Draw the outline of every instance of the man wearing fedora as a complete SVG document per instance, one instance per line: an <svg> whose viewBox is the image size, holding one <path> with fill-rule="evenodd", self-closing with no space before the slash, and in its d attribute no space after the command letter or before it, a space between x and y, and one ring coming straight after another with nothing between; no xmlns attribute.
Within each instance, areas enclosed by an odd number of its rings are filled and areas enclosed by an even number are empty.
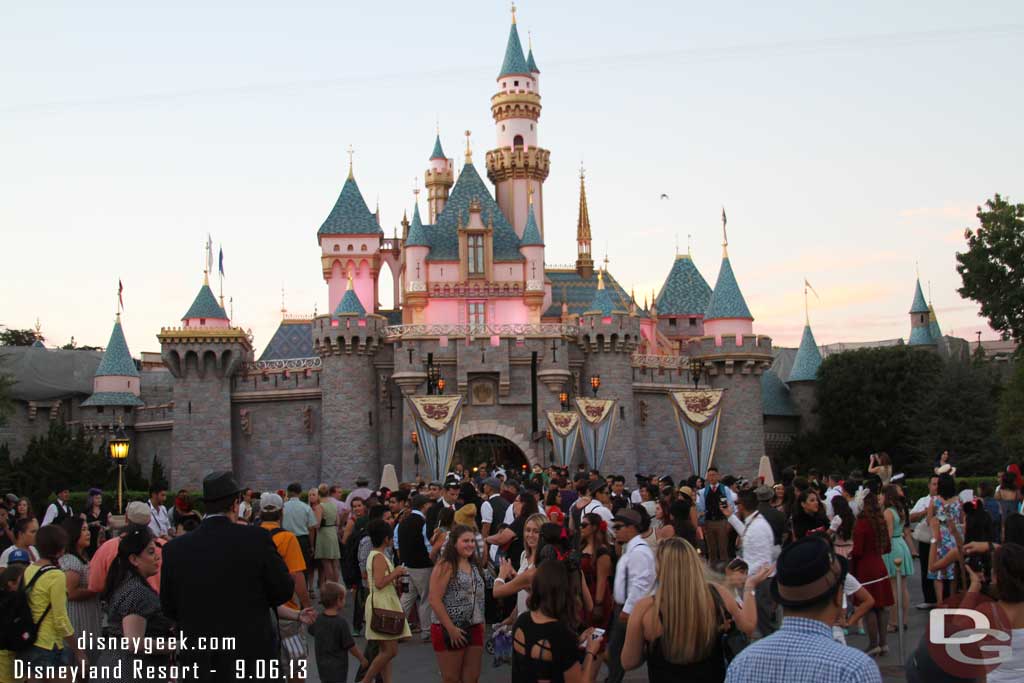
<svg viewBox="0 0 1024 683"><path fill-rule="evenodd" d="M844 581L847 573L847 560L835 554L828 542L821 538L811 536L786 546L779 557L771 587L773 597L784 609L784 621L779 630L747 647L731 663L726 674L726 683L776 683L780 681L813 681L817 683L881 683L881 674L876 664L867 654L832 640L832 628L843 608Z"/></svg>
<svg viewBox="0 0 1024 683"><path fill-rule="evenodd" d="M245 660L245 672L255 672L255 660L277 659L276 638L270 611L291 599L295 585L267 530L236 523L243 488L239 486L230 471L213 472L203 480L203 498L207 515L196 530L172 540L164 547L161 587L161 603L163 611L193 643L198 637L236 638L233 650L184 649L178 653L178 664L197 665L200 681L235 681L237 661Z"/></svg>

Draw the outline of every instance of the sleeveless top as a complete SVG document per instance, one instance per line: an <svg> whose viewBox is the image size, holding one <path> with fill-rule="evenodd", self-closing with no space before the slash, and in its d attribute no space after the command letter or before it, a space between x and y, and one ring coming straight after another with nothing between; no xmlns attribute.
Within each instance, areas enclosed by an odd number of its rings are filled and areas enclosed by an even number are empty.
<svg viewBox="0 0 1024 683"><path fill-rule="evenodd" d="M682 664L673 663L666 659L661 648L661 636L647 646L647 666L649 683L675 683L682 680L694 683L720 683L725 680L726 669L720 631L715 630L712 646L708 654L703 660ZM708 586L714 601L716 612L714 619L716 625L721 626L721 620L718 611L721 599L714 588Z"/></svg>
<svg viewBox="0 0 1024 683"><path fill-rule="evenodd" d="M442 598L442 602L446 612L455 625L475 625L484 623L484 612L485 590L482 574L472 566L469 574L460 570L454 571ZM432 611L430 620L434 624L440 624L438 617Z"/></svg>

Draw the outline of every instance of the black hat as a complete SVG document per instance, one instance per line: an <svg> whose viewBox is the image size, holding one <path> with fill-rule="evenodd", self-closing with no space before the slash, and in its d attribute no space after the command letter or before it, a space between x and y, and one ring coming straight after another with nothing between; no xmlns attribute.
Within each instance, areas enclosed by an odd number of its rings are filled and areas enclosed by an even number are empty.
<svg viewBox="0 0 1024 683"><path fill-rule="evenodd" d="M239 493L244 490L236 481L231 471L216 471L207 475L203 481L203 492L202 501L209 502L230 497Z"/></svg>
<svg viewBox="0 0 1024 683"><path fill-rule="evenodd" d="M414 510L418 510L427 504L432 502L430 498L424 495L420 494L415 494L411 499L411 508Z"/></svg>
<svg viewBox="0 0 1024 683"><path fill-rule="evenodd" d="M642 529L643 523L642 517L638 511L627 508L623 508L613 518L613 522L618 522L627 525L635 526L638 530Z"/></svg>
<svg viewBox="0 0 1024 683"><path fill-rule="evenodd" d="M473 501L478 498L476 489L471 482L465 482L460 485L459 499L460 498L465 502Z"/></svg>
<svg viewBox="0 0 1024 683"><path fill-rule="evenodd" d="M589 484L588 490L591 496L593 496L600 491L607 488L607 482L602 479L597 479Z"/></svg>
<svg viewBox="0 0 1024 683"><path fill-rule="evenodd" d="M360 487L364 487L368 486L369 482L368 478L364 476L361 476L356 479L356 485Z"/></svg>
<svg viewBox="0 0 1024 683"><path fill-rule="evenodd" d="M771 593L776 602L785 607L798 608L816 603L826 596L834 594L837 587L843 583L847 572L847 563L844 557L836 555L826 540L810 535L785 547L779 557L776 566L776 574L771 585Z"/></svg>

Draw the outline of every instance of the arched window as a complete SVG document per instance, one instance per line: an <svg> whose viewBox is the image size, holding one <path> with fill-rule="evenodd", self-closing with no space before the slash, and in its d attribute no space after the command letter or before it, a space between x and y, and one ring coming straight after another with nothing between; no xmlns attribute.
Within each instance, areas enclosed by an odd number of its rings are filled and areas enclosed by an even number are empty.
<svg viewBox="0 0 1024 683"><path fill-rule="evenodd" d="M522 135L516 135L513 140L513 147L520 148L524 146L524 140Z"/></svg>
<svg viewBox="0 0 1024 683"><path fill-rule="evenodd" d="M360 251L364 252L367 251L367 246L366 244L362 244L361 247Z"/></svg>
<svg viewBox="0 0 1024 683"><path fill-rule="evenodd" d="M340 245L336 244L333 247L333 251L335 252L339 252L340 250Z"/></svg>
<svg viewBox="0 0 1024 683"><path fill-rule="evenodd" d="M350 245L347 245L347 251L354 251L354 247L352 244L348 244Z"/></svg>

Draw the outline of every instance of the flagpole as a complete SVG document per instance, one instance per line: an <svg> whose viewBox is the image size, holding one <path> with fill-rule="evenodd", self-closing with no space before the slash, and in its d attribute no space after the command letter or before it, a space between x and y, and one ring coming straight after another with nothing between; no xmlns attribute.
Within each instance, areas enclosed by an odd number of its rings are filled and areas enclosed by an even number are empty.
<svg viewBox="0 0 1024 683"><path fill-rule="evenodd" d="M808 285L806 277L805 280L804 294L805 302L805 324L809 327L809 315L808 292Z"/></svg>

